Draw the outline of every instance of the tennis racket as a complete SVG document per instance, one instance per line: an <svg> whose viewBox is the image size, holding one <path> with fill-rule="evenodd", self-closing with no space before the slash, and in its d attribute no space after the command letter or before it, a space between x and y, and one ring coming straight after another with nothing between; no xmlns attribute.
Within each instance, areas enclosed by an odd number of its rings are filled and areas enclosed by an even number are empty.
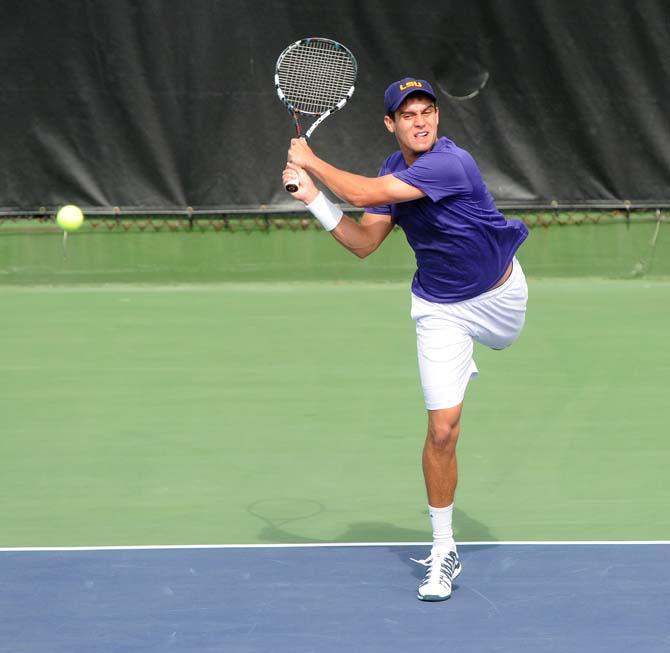
<svg viewBox="0 0 670 653"><path fill-rule="evenodd" d="M309 139L314 130L330 115L344 106L354 93L357 73L357 62L351 51L338 42L325 38L316 37L302 39L290 45L282 52L277 61L275 75L275 86L278 97L284 104L293 118L297 136ZM300 122L300 116L308 116L316 118L304 134ZM298 191L298 180L286 184L286 190L291 193Z"/></svg>

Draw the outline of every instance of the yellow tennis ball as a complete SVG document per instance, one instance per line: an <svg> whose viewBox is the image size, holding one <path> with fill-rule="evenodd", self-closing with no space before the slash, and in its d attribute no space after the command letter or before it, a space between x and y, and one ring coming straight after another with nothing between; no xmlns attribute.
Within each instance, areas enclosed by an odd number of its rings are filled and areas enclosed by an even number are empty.
<svg viewBox="0 0 670 653"><path fill-rule="evenodd" d="M56 217L56 223L65 231L70 232L75 231L80 228L84 220L84 216L80 208L75 205L65 205L58 210Z"/></svg>

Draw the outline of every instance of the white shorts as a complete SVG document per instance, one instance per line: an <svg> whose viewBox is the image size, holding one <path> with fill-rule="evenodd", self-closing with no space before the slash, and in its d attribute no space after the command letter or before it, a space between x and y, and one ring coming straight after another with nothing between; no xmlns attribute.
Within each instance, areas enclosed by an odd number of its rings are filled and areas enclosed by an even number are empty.
<svg viewBox="0 0 670 653"><path fill-rule="evenodd" d="M522 268L515 257L510 277L500 286L466 301L447 304L434 303L420 298L412 294L411 316L416 321L417 349L420 375L426 407L431 410L453 407L462 403L469 380L477 376L478 370L473 358L473 341L478 342L494 349L504 349L516 340L524 325L528 293L526 281Z"/></svg>

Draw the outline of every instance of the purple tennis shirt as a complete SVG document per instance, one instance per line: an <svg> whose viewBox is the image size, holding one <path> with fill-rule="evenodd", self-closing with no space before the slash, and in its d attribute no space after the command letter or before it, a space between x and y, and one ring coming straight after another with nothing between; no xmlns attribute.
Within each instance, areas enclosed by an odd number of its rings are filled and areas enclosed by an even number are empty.
<svg viewBox="0 0 670 653"><path fill-rule="evenodd" d="M379 176L390 174L424 192L427 196L417 200L368 208L365 212L391 215L394 222L402 228L410 245L415 252L417 268L412 284L412 292L419 297L435 303L452 303L470 299L487 291L501 278L517 250L528 235L528 228L520 221L508 220L499 212L475 162L470 154L445 137L440 137L431 150L421 155L411 166L407 166L400 150L389 156L380 169Z"/></svg>

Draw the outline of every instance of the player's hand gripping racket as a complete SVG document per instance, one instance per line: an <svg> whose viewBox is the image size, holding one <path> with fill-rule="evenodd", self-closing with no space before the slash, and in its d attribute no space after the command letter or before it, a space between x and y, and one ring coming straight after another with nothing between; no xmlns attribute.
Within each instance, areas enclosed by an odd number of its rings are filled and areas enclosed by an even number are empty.
<svg viewBox="0 0 670 653"><path fill-rule="evenodd" d="M317 127L330 115L344 106L354 93L357 70L357 62L352 53L343 45L330 39L316 37L302 39L290 45L282 52L277 61L275 76L275 86L278 97L284 103L294 120L297 136L308 139ZM300 124L300 116L311 116L317 118L304 134ZM292 193L298 190L298 178L293 182L286 183L286 190Z"/></svg>

